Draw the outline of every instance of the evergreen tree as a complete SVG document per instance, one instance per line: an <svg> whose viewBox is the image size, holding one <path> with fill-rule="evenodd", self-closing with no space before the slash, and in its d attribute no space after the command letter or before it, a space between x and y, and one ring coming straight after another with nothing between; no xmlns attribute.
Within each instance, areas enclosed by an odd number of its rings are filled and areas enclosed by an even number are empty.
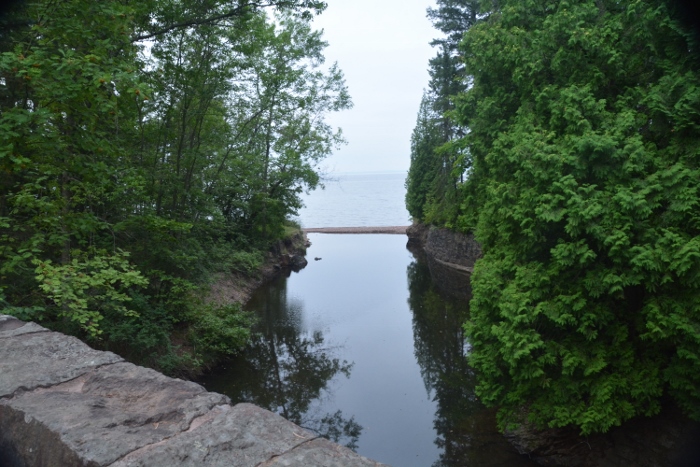
<svg viewBox="0 0 700 467"><path fill-rule="evenodd" d="M439 120L432 109L432 103L430 99L430 94L424 92L416 124L411 137L411 162L406 181L406 206L409 213L416 221L424 218L424 209L427 204L432 191L434 182L441 168L435 148L442 143L439 126Z"/></svg>
<svg viewBox="0 0 700 467"><path fill-rule="evenodd" d="M430 83L428 92L424 94L412 139L411 166L406 182L407 194L407 207L414 220L441 225L454 226L460 207L458 192L458 183L463 181L466 169L461 140L467 129L456 122L452 115L454 108L454 97L467 89L464 66L458 50L458 45L465 31L477 21L477 3L473 0L439 0L437 8L429 8L427 14L437 29L446 35L430 43L438 49L437 55L429 62Z"/></svg>
<svg viewBox="0 0 700 467"><path fill-rule="evenodd" d="M502 0L497 9L481 12L487 19L468 30L462 50L474 85L458 99L460 122L471 130L466 138L473 165L464 200L477 224L475 234L485 253L474 269L470 320L466 327L472 347L470 361L479 373L478 395L487 405L498 406L501 427L527 420L544 427L577 426L583 433L602 432L633 417L658 413L662 396L669 393L693 418L700 418L700 134L700 65L698 43L671 14L667 3L648 0L596 1Z"/></svg>

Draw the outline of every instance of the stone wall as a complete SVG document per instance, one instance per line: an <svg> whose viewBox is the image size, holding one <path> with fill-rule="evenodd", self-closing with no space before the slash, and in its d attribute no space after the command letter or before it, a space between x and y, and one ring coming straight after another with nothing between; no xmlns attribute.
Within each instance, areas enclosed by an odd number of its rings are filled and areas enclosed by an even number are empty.
<svg viewBox="0 0 700 467"><path fill-rule="evenodd" d="M463 234L444 228L439 228L422 224L417 224L407 228L407 234L409 238L409 246L413 245L423 248L429 257L457 269L472 272L475 261L481 256L481 248L474 238L472 234Z"/></svg>
<svg viewBox="0 0 700 467"><path fill-rule="evenodd" d="M481 248L472 235L465 235L442 228L420 224L416 224L407 229L408 241L408 247L419 249L425 254L425 259L429 267L432 279L436 285L442 292L454 297L467 300L471 297L470 277L476 260L481 256Z"/></svg>
<svg viewBox="0 0 700 467"><path fill-rule="evenodd" d="M367 467L380 465L295 425L270 412L249 404L232 405L226 396L208 392L197 384L167 377L155 371L128 363L113 353L96 351L77 339L50 331L34 323L25 323L9 316L0 315L0 467L63 467L70 466L103 467L218 466L237 467L290 466Z"/></svg>

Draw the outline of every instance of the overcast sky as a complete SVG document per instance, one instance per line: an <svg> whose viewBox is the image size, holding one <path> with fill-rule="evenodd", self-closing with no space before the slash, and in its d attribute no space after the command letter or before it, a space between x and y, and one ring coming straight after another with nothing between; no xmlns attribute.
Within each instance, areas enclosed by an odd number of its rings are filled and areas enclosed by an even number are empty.
<svg viewBox="0 0 700 467"><path fill-rule="evenodd" d="M428 60L436 53L428 43L439 34L426 17L426 8L435 4L432 0L327 0L328 6L325 12L314 20L315 28L324 30L324 38L329 44L325 54L328 63L338 62L345 75L347 85L354 104L354 108L329 116L329 123L342 129L348 143L321 164L328 172L367 172L393 170L407 170L410 164L410 136L415 123L423 89L428 85Z"/></svg>

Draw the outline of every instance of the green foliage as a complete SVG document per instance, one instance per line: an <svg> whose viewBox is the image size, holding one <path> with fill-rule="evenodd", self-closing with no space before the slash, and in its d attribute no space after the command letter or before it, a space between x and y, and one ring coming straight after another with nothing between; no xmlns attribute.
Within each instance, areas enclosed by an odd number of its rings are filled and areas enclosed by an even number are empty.
<svg viewBox="0 0 700 467"><path fill-rule="evenodd" d="M439 47L438 54L429 62L430 82L428 91L424 93L411 141L411 165L406 182L406 203L407 209L415 221L429 223L468 231L472 225L466 226L460 194L462 183L469 169L468 153L462 139L466 130L465 126L457 122L453 116L455 96L467 89L464 64L456 47L465 31L477 22L477 2L470 0L438 0L438 8L428 8L428 15L437 29L448 36L434 40L431 44Z"/></svg>
<svg viewBox="0 0 700 467"><path fill-rule="evenodd" d="M173 300L164 300L158 301L140 291L131 290L130 295L130 306L136 313L125 316L106 313L102 325L103 334L101 336L104 347L115 352L131 361L154 368L170 374L176 374L186 368L196 368L196 364L190 354L179 352L171 341L176 325L179 320L174 311L178 309Z"/></svg>
<svg viewBox="0 0 700 467"><path fill-rule="evenodd" d="M700 419L700 242L700 84L697 45L662 3L647 1L601 1L546 2L534 1L501 1L497 10L483 12L486 19L469 30L462 47L473 87L459 98L457 114L470 131L466 138L473 167L464 188L466 215L477 220L476 235L485 253L474 270L470 321L465 325L473 348L470 362L479 372L478 396L488 405L498 406L501 428L521 422L523 413L538 426L577 426L583 434L603 432L636 416L658 413L662 394L670 394L692 416Z"/></svg>
<svg viewBox="0 0 700 467"><path fill-rule="evenodd" d="M191 329L191 336L190 341L194 347L194 355L199 356L216 356L229 355L239 352L250 339L250 329L253 323L253 316L249 313L243 312L238 304L234 305L217 306L209 304L199 306L191 310L189 319L196 324Z"/></svg>
<svg viewBox="0 0 700 467"><path fill-rule="evenodd" d="M67 318L80 324L81 328L91 337L95 338L102 334L99 323L103 320L104 309L127 316L135 316L135 312L124 305L131 300L127 292L129 288L136 286L145 286L148 282L127 260L128 254L120 251L110 257L101 252L97 252L93 255L74 253L72 261L64 265L55 265L49 260L42 262L35 259L36 271L36 279L39 283L39 288L58 309L58 316Z"/></svg>
<svg viewBox="0 0 700 467"><path fill-rule="evenodd" d="M424 211L433 188L433 183L440 172L439 159L435 150L443 142L440 137L435 115L431 112L429 96L424 93L416 125L413 131L411 141L411 163L406 182L406 206L409 213L417 222L424 218Z"/></svg>
<svg viewBox="0 0 700 467"><path fill-rule="evenodd" d="M226 264L230 270L243 273L247 275L252 275L261 268L264 259L262 252L258 251L246 252L248 251L236 251L228 254Z"/></svg>
<svg viewBox="0 0 700 467"><path fill-rule="evenodd" d="M238 348L240 337L212 334L216 324L238 330L245 325L216 311L201 312L192 292L210 281L212 273L236 271L252 275L272 242L285 235L285 219L302 205L298 194L318 186L317 164L342 142L340 131L325 123L326 114L351 106L341 71L334 65L324 66L324 40L310 25L311 17L325 8L325 2L306 0L231 3L226 1L132 2L71 0L56 2L42 0L21 5L3 25L0 44L0 290L5 308L23 319L42 319L46 325L99 341L102 346L128 352L129 339L147 348L146 362L199 363L184 356L199 337L185 330L192 327L209 336L199 346L222 350L221 339L232 338L231 348ZM183 343L170 345L182 335Z"/></svg>

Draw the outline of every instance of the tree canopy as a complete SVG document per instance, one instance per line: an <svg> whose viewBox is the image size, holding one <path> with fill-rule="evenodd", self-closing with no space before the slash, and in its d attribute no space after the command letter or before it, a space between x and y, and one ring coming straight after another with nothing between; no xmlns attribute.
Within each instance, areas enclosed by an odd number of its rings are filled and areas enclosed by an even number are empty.
<svg viewBox="0 0 700 467"><path fill-rule="evenodd" d="M407 210L414 220L455 227L460 204L457 192L458 184L463 182L467 167L463 164L465 147L461 142L467 128L454 118L454 98L467 89L468 79L458 46L462 36L477 20L478 1L470 0L439 0L436 8L428 8L427 15L437 29L446 36L434 40L430 43L439 50L429 63L430 80L428 89L424 91L416 124L411 139L411 165L406 181L406 202Z"/></svg>
<svg viewBox="0 0 700 467"><path fill-rule="evenodd" d="M700 172L700 58L697 37L685 26L672 3L641 0L610 1L507 0L481 3L477 22L468 29L459 48L464 64L464 91L454 98L455 110L448 115L466 130L458 143L462 150L451 169L468 171L447 217L455 229L474 232L485 253L474 268L470 318L466 327L472 350L469 360L478 372L477 394L487 405L498 406L501 428L528 420L542 427L578 426L582 433L603 432L636 416L657 414L663 397L670 395L691 417L700 418Z"/></svg>
<svg viewBox="0 0 700 467"><path fill-rule="evenodd" d="M319 185L318 163L343 141L340 132L324 122L327 114L352 105L338 67L324 64L322 35L311 28L310 19L325 8L325 2L306 0L239 1L155 0L132 2L70 0L59 2L42 1L19 3L2 19L0 57L0 300L6 311L25 319L43 320L108 346L138 342L158 355L170 342L170 334L187 322L194 329L204 326L236 349L244 340L222 332L225 322L240 329L240 314L197 303L195 288L205 285L213 272L252 271L271 242L284 235L286 218L300 207L299 193ZM184 337L192 345L196 336Z"/></svg>

